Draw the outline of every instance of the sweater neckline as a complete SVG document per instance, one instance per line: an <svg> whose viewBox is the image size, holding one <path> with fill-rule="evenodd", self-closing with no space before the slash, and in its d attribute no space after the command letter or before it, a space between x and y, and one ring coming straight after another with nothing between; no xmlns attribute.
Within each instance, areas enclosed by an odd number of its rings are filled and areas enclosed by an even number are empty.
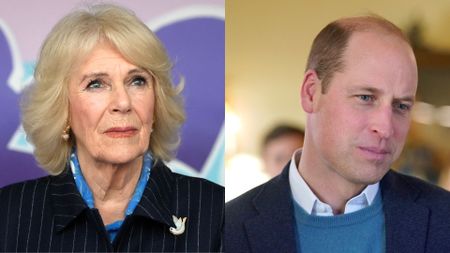
<svg viewBox="0 0 450 253"><path fill-rule="evenodd" d="M372 204L369 206L355 212L344 214L337 215L333 216L324 216L310 215L301 207L294 200L294 210L296 218L297 223L304 225L323 228L324 227L337 227L348 226L359 223L363 222L374 217L378 215L382 212L382 202L381 191L378 192Z"/></svg>

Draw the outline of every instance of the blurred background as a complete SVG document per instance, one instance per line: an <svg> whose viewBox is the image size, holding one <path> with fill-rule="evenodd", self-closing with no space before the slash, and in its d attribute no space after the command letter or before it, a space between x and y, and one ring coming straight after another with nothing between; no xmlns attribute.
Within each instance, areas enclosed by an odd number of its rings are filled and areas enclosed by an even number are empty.
<svg viewBox="0 0 450 253"><path fill-rule="evenodd" d="M394 168L408 174L415 175L450 190L450 1L435 0L423 1L418 0L370 1L351 0L337 1L288 1L248 1L226 0L226 84L225 88L226 118L226 153L225 157L226 199L230 200L245 191L269 179L271 175L265 168L263 156L265 151L264 140L269 132L281 124L293 126L302 129L305 123L305 115L301 108L299 92L308 53L313 39L324 26L335 19L346 16L365 15L372 13L383 16L404 30L412 40L419 67L419 86L410 133L401 158L394 164Z"/></svg>
<svg viewBox="0 0 450 253"><path fill-rule="evenodd" d="M176 157L169 165L175 172L206 178L220 184L224 184L224 56L225 15L224 0L173 0L169 1L157 0L110 1L50 0L32 1L0 1L0 172L0 187L12 183L42 176L47 174L38 167L32 155L33 148L27 141L20 123L19 101L24 87L33 84L33 73L40 47L45 38L57 21L74 9L95 3L115 3L130 9L157 34L165 46L174 65L172 74L174 83L178 83L181 76L186 84L183 93L187 118L182 130L182 141Z"/></svg>

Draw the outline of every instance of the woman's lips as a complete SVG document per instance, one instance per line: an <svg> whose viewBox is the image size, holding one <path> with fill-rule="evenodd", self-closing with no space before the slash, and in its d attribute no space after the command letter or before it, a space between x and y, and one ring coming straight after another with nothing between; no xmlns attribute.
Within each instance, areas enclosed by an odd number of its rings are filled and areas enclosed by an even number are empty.
<svg viewBox="0 0 450 253"><path fill-rule="evenodd" d="M113 127L115 128L110 128L105 131L104 133L108 136L112 138L126 138L131 137L137 134L138 132L136 128L132 127Z"/></svg>

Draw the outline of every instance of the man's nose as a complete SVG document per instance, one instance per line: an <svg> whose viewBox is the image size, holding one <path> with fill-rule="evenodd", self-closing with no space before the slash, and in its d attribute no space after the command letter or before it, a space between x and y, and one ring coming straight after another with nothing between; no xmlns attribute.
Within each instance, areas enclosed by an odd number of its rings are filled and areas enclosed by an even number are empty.
<svg viewBox="0 0 450 253"><path fill-rule="evenodd" d="M377 110L371 115L372 119L371 124L371 131L379 135L381 139L385 139L390 137L394 134L393 117L393 111L391 106L385 106L383 107L377 108Z"/></svg>

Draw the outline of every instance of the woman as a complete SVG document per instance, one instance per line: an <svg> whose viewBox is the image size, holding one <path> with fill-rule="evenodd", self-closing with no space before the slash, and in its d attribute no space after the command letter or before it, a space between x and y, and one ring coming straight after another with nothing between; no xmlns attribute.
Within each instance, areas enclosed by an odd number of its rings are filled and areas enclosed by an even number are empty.
<svg viewBox="0 0 450 253"><path fill-rule="evenodd" d="M38 163L52 175L46 177L9 186L0 190L0 251L215 251L220 251L223 220L224 189L206 180L174 174L162 162L168 160L179 142L178 130L184 118L179 89L173 87L170 77L171 65L163 47L154 34L130 11L111 5L96 5L87 10L76 11L63 18L53 29L44 43L35 72L36 83L28 92L23 105L23 125L29 139L35 146L34 154Z"/></svg>

